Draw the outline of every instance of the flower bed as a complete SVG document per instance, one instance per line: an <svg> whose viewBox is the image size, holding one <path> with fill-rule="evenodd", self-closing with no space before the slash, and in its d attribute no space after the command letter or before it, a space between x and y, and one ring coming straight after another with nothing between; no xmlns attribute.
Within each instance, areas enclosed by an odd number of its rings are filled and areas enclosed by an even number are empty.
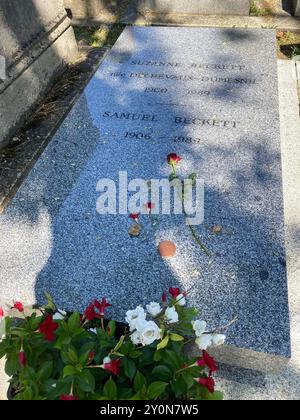
<svg viewBox="0 0 300 420"><path fill-rule="evenodd" d="M48 304L26 317L22 303L16 302L12 309L23 317L14 323L14 316L5 316L4 310L0 308L0 321L5 327L5 335L0 343L0 358L6 357L6 372L11 378L13 400L116 400L120 399L143 400L172 400L176 399L197 400L211 400L222 399L222 393L215 390L213 375L217 370L217 365L207 351L208 347L223 344L225 340L224 330L208 332L206 322L196 319L198 313L195 309L186 307L186 295L176 288L169 288L170 298L164 292L161 303L153 302L146 306L146 310L140 306L127 312L126 317L127 326L116 329L116 322L104 320L107 309L111 306L104 297L101 301L94 300L81 316L78 312L67 313L57 309L50 296L47 295ZM199 358L192 358L187 355L186 346L194 342L199 347Z"/></svg>

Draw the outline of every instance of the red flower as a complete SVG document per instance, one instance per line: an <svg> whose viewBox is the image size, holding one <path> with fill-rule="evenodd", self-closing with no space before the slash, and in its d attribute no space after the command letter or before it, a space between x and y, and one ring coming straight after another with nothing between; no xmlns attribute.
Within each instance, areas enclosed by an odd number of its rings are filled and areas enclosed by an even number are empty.
<svg viewBox="0 0 300 420"><path fill-rule="evenodd" d="M20 302L15 302L14 306L12 307L22 313L23 311L24 313L24 307L22 303Z"/></svg>
<svg viewBox="0 0 300 420"><path fill-rule="evenodd" d="M95 308L97 308L99 312L100 317L104 317L106 308L113 306L107 302L106 298L103 298L101 302L100 303L96 300L94 303Z"/></svg>
<svg viewBox="0 0 300 420"><path fill-rule="evenodd" d="M88 307L84 313L85 318L89 320L90 321L94 320L96 318L100 319L104 317L106 308L113 306L107 302L105 297L103 298L101 302L100 302L96 300L88 306Z"/></svg>
<svg viewBox="0 0 300 420"><path fill-rule="evenodd" d="M94 320L97 316L97 314L95 310L94 305L92 302L87 308L84 313L84 317L89 321L90 321Z"/></svg>
<svg viewBox="0 0 300 420"><path fill-rule="evenodd" d="M198 378L197 381L200 385L204 386L210 393L214 393L215 391L215 383L214 379L210 376L207 378Z"/></svg>
<svg viewBox="0 0 300 420"><path fill-rule="evenodd" d="M169 291L170 295L172 296L175 301L177 298L181 293L180 289L178 288L170 288Z"/></svg>
<svg viewBox="0 0 300 420"><path fill-rule="evenodd" d="M166 292L163 292L162 297L162 302L165 303L166 303L167 299L167 297L165 293Z"/></svg>
<svg viewBox="0 0 300 420"><path fill-rule="evenodd" d="M4 317L4 311L0 306L0 318Z"/></svg>
<svg viewBox="0 0 300 420"><path fill-rule="evenodd" d="M212 373L217 372L218 368L215 361L209 354L207 351L203 351L203 358L197 361L196 363L199 367L203 367L207 366L209 369L211 374Z"/></svg>
<svg viewBox="0 0 300 420"><path fill-rule="evenodd" d="M95 356L95 352L91 351L88 356L87 365L88 365L93 361Z"/></svg>
<svg viewBox="0 0 300 420"><path fill-rule="evenodd" d="M103 365L103 367L104 369L118 376L120 374L121 370L121 360L119 359L117 359Z"/></svg>
<svg viewBox="0 0 300 420"><path fill-rule="evenodd" d="M170 165L176 165L183 159L175 153L172 153L168 155L167 160Z"/></svg>
<svg viewBox="0 0 300 420"><path fill-rule="evenodd" d="M146 208L151 211L152 210L155 208L155 204L151 203L153 202L149 202L146 204Z"/></svg>
<svg viewBox="0 0 300 420"><path fill-rule="evenodd" d="M72 395L61 395L60 398L60 400L78 400L78 397L76 397Z"/></svg>
<svg viewBox="0 0 300 420"><path fill-rule="evenodd" d="M53 321L53 317L50 313L40 325L39 330L40 333L44 335L47 341L51 342L55 340L55 335L54 333L59 326L59 324L54 322Z"/></svg>
<svg viewBox="0 0 300 420"><path fill-rule="evenodd" d="M137 221L139 217L139 213L131 213L129 217L133 220L136 221Z"/></svg>
<svg viewBox="0 0 300 420"><path fill-rule="evenodd" d="M18 358L19 363L21 367L25 367L27 362L26 354L25 353L22 349L19 353Z"/></svg>

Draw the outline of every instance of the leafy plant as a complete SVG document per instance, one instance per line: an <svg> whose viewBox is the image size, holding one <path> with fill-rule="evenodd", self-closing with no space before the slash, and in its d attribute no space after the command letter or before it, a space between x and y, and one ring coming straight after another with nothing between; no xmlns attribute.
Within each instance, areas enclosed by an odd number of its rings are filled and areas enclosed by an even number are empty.
<svg viewBox="0 0 300 420"><path fill-rule="evenodd" d="M217 366L206 350L210 345L222 345L226 337L218 331L208 332L206 322L194 320L198 313L195 309L186 307L186 295L175 288L169 288L170 300L164 293L161 304L153 302L147 305L147 312L140 306L126 314L126 320L129 326L123 328L122 334L117 333L118 329L115 322L104 320L106 309L111 305L104 299L91 303L82 316L78 312L68 313L57 309L49 294L47 305L26 316L22 303L18 302L13 305L11 316L4 316L4 312L0 307L0 322L5 324L5 336L0 343L0 358L6 357L5 371L10 376L15 400L119 400L159 400L178 399L209 400L222 399L222 394L215 391L213 373L217 371ZM186 351L186 345L195 341L199 349L200 358L191 358ZM21 314L21 318L16 319L16 313Z"/></svg>

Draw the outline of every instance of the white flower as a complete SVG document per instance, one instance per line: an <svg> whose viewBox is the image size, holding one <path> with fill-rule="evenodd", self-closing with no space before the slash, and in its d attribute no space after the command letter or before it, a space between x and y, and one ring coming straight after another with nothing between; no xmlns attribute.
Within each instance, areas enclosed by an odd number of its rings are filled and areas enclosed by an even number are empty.
<svg viewBox="0 0 300 420"><path fill-rule="evenodd" d="M212 335L208 334L203 334L202 336L197 338L196 341L195 341L200 350L205 350L212 345Z"/></svg>
<svg viewBox="0 0 300 420"><path fill-rule="evenodd" d="M162 309L159 303L153 302L150 303L150 304L146 306L147 310L151 316L155 317L162 312Z"/></svg>
<svg viewBox="0 0 300 420"><path fill-rule="evenodd" d="M180 306L185 306L186 304L186 300L183 294L180 294L176 299L176 304L178 304Z"/></svg>
<svg viewBox="0 0 300 420"><path fill-rule="evenodd" d="M66 317L67 313L65 311L61 311L60 309L60 311L56 313L53 317L53 320L62 320Z"/></svg>
<svg viewBox="0 0 300 420"><path fill-rule="evenodd" d="M89 330L89 331L95 334L97 334L97 329L96 328L92 328L90 329Z"/></svg>
<svg viewBox="0 0 300 420"><path fill-rule="evenodd" d="M130 337L133 344L136 345L141 344L140 333L137 331L135 331Z"/></svg>
<svg viewBox="0 0 300 420"><path fill-rule="evenodd" d="M167 318L167 322L170 323L174 323L178 322L179 318L178 314L174 306L170 308L167 308L165 313Z"/></svg>
<svg viewBox="0 0 300 420"><path fill-rule="evenodd" d="M108 356L104 358L103 361L103 365L106 364L112 363L111 362L111 358Z"/></svg>
<svg viewBox="0 0 300 420"><path fill-rule="evenodd" d="M193 328L197 337L201 337L206 331L207 327L207 323L204 321L196 320L198 321L193 322Z"/></svg>
<svg viewBox="0 0 300 420"><path fill-rule="evenodd" d="M212 344L215 346L220 346L224 344L226 339L226 335L218 334L214 334L212 337Z"/></svg>
<svg viewBox="0 0 300 420"><path fill-rule="evenodd" d="M139 319L136 324L137 331L139 335L140 341L143 346L149 345L153 343L155 341L160 339L161 337L161 330L154 321L148 321L140 319Z"/></svg>
<svg viewBox="0 0 300 420"><path fill-rule="evenodd" d="M141 306L138 306L135 310L131 310L127 311L126 316L126 322L129 324L131 332L135 330L136 328L136 322L139 320L145 320L146 318L146 314L144 310Z"/></svg>

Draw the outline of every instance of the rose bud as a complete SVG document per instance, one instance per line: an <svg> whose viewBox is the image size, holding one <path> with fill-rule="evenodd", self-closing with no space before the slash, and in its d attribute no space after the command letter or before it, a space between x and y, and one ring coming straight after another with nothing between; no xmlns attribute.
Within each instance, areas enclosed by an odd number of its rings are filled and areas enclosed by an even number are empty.
<svg viewBox="0 0 300 420"><path fill-rule="evenodd" d="M172 153L168 155L167 160L170 165L174 166L178 164L182 159L182 158L175 153Z"/></svg>
<svg viewBox="0 0 300 420"><path fill-rule="evenodd" d="M24 368L25 367L27 362L26 355L23 349L19 352L18 359L20 366Z"/></svg>
<svg viewBox="0 0 300 420"><path fill-rule="evenodd" d="M24 311L24 307L22 303L18 301L16 303L15 301L13 308L17 310L21 313L25 312Z"/></svg>
<svg viewBox="0 0 300 420"><path fill-rule="evenodd" d="M72 395L61 395L60 398L61 401L65 400L68 401L74 400L78 400L78 397L76 397Z"/></svg>

